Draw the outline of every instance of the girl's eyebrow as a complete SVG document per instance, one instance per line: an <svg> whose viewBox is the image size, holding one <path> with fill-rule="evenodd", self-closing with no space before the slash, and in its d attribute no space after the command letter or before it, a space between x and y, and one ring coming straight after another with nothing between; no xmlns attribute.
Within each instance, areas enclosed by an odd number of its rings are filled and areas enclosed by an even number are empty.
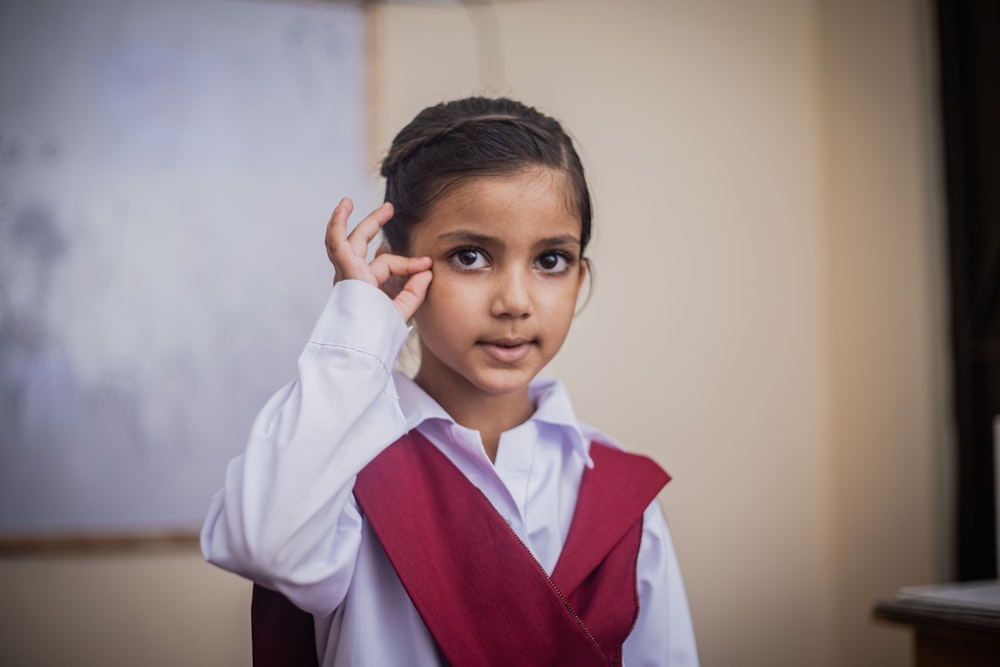
<svg viewBox="0 0 1000 667"><path fill-rule="evenodd" d="M581 243L579 238L571 234L565 234L544 239L539 242L539 245L550 246L579 246Z"/></svg>
<svg viewBox="0 0 1000 667"><path fill-rule="evenodd" d="M485 235L466 230L458 230L441 234L438 238L438 240L449 243L463 243L479 245L483 245L495 243L496 239L490 236Z"/></svg>
<svg viewBox="0 0 1000 667"><path fill-rule="evenodd" d="M500 239L496 237L490 236L467 230L458 230L441 234L438 238L441 241L449 243L464 243L478 245L487 245L501 243ZM538 246L579 246L580 242L579 238L571 234L564 234L539 240L536 244Z"/></svg>

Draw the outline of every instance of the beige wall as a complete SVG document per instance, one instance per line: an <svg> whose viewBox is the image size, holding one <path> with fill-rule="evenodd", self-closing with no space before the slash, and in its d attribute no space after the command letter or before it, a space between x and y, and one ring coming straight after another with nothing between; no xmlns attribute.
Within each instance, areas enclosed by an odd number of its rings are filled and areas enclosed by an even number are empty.
<svg viewBox="0 0 1000 667"><path fill-rule="evenodd" d="M166 667L188 666L235 667L250 665L249 588L242 580L206 565L193 550L175 549L164 551L0 559L0 664L12 667L117 667L121 666Z"/></svg>
<svg viewBox="0 0 1000 667"><path fill-rule="evenodd" d="M524 0L488 8L380 6L374 13L373 139L379 155L396 131L425 104L476 92L511 94L560 117L578 140L596 199L596 292L550 372L567 381L580 415L631 447L654 455L676 477L661 496L681 559L704 665L908 665L908 634L869 621L870 605L902 584L936 581L945 575L946 495L941 240L926 23L921 1L765 0L696 1ZM0 662L7 664L246 664L248 587L202 564L193 551L131 556L0 560ZM476 30L483 41L502 40L502 54L477 63Z"/></svg>
<svg viewBox="0 0 1000 667"><path fill-rule="evenodd" d="M898 631L873 630L865 614L874 595L886 596L909 582L940 578L948 571L950 442L945 344L946 316L942 187L933 115L933 64L922 50L934 38L924 3L826 2L822 9L823 96L826 119L825 235L829 260L828 301L831 389L828 418L830 449L827 455L833 514L830 530L833 561L835 640L842 664L889 664L900 643Z"/></svg>

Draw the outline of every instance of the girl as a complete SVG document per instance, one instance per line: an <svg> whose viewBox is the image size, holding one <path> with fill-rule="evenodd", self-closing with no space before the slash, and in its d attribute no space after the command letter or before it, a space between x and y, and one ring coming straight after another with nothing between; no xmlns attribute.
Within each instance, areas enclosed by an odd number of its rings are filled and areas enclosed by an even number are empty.
<svg viewBox="0 0 1000 667"><path fill-rule="evenodd" d="M342 199L328 225L325 246L336 271L333 290L298 363L298 378L271 398L255 421L245 453L229 465L224 489L214 497L201 536L205 559L285 597L312 617L316 655L322 665L696 665L697 657L687 603L672 543L655 497L669 478L651 460L626 453L576 418L561 384L535 377L565 341L589 266L585 253L591 233L591 201L580 158L558 121L509 99L470 98L428 107L397 135L382 166L386 202L347 233L353 203ZM412 320L419 334L420 365L413 379L392 370ZM371 263L366 250L381 228L385 239Z"/></svg>

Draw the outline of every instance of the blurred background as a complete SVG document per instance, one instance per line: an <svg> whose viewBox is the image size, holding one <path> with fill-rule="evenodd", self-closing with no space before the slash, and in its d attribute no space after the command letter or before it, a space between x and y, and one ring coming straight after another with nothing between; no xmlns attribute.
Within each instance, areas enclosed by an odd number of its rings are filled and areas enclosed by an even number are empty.
<svg viewBox="0 0 1000 667"><path fill-rule="evenodd" d="M12 665L245 665L250 663L249 583L204 564L191 536L264 399L287 380L332 279L321 242L329 212L345 194L367 209L382 197L376 167L395 133L426 105L469 94L511 95L559 118L576 139L595 196L594 293L548 373L566 381L580 417L660 462L675 477L660 496L681 561L703 665L910 665L910 634L871 619L871 606L904 586L994 575L992 496L963 499L951 329L955 269L949 253L938 6L930 0L514 0L507 2L377 2L49 0L4 4L0 12L0 387L1 540L0 663ZM981 509L972 524L956 519L963 501Z"/></svg>

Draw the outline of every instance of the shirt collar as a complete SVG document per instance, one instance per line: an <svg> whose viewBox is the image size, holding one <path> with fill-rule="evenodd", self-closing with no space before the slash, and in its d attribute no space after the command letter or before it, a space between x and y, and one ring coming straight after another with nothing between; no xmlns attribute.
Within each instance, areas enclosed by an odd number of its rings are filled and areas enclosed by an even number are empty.
<svg viewBox="0 0 1000 667"><path fill-rule="evenodd" d="M574 452L582 459L587 467L594 467L589 454L590 439L576 418L566 389L559 380L535 378L529 386L529 394L536 410L529 420L561 431ZM400 407L407 419L408 429L413 430L429 420L438 420L455 423L442 407L411 379L400 371L395 371L393 375L400 402Z"/></svg>

